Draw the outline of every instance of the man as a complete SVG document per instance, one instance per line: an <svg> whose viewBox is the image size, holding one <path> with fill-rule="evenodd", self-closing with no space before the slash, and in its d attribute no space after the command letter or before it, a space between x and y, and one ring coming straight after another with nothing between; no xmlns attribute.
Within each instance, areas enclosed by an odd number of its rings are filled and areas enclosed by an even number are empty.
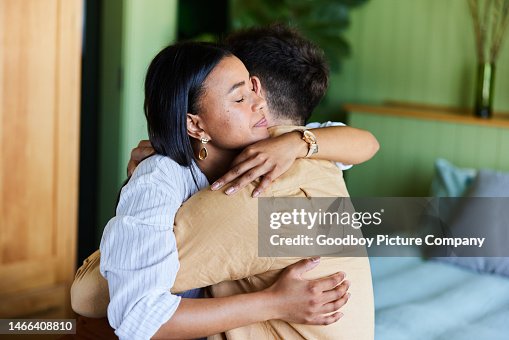
<svg viewBox="0 0 509 340"><path fill-rule="evenodd" d="M177 239L181 267L172 291L177 292L213 284L210 292L217 297L263 289L273 282L282 268L300 259L296 258L261 258L257 256L257 200L250 197L258 182L251 183L241 190L246 178L241 178L234 186L238 191L235 197L228 197L220 191L204 190L194 195L182 206L177 215L174 231ZM273 26L268 28L254 29L231 35L227 40L233 51L245 64L252 76L258 76L262 85L262 95L266 97L268 109L267 116L270 125L277 125L269 130L273 137L299 128L308 118L325 93L328 81L328 71L321 52L317 48L294 31L282 26ZM226 337L235 339L268 338L372 339L374 323L372 290L368 258L363 257L339 257L323 259L321 264L311 272L311 278L329 275L340 270L345 272L351 284L352 301L342 309L345 316L340 322L323 327L288 324L277 319L228 331ZM348 196L340 170L330 162L307 159L300 159L263 194L269 197L293 197ZM104 315L107 302L107 284L98 271L98 254L88 259L78 272L73 289L73 307L78 312L97 316ZM344 163L354 163L369 159L379 147L373 137L357 130L345 127ZM95 297L92 305L87 307L82 294L91 288L101 291L102 303ZM306 140L311 151L316 140ZM222 179L223 183L229 179L229 174Z"/></svg>

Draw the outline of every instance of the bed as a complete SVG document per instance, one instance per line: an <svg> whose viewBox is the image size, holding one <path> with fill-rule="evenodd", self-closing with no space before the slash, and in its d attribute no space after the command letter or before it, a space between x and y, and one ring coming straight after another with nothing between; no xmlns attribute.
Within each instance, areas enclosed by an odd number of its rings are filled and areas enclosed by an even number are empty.
<svg viewBox="0 0 509 340"><path fill-rule="evenodd" d="M381 340L416 339L462 339L509 339L509 278L492 274L480 274L467 269L436 261L425 261L417 257L395 258L370 258L374 286L375 306L375 338Z"/></svg>
<svg viewBox="0 0 509 340"><path fill-rule="evenodd" d="M370 257L374 289L375 309L375 336L376 340L421 339L445 339L449 340L486 339L509 339L509 257L503 258L434 258L424 261L417 252L408 257ZM483 208L486 215L491 216L489 221L479 226L483 228L493 227L494 233L502 248L509 249L508 235L509 231L508 205L505 197L509 195L509 174L488 170L461 169L442 159L436 161L432 190L433 196L452 197L463 196L496 198L499 206L490 211L491 207ZM472 209L459 210L456 222L468 223L471 219Z"/></svg>

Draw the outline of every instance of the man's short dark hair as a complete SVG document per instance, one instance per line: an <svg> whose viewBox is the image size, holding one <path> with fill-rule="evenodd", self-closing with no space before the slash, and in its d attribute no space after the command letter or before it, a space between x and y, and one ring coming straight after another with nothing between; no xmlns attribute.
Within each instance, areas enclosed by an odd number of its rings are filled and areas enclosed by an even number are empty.
<svg viewBox="0 0 509 340"><path fill-rule="evenodd" d="M277 116L288 118L297 123L301 124L305 123L326 92L328 85L329 69L322 50L305 38L296 30L280 24L263 27L257 27L232 33L225 39L225 43L238 58L242 60L251 75L259 77L266 92L267 101L272 113Z"/></svg>

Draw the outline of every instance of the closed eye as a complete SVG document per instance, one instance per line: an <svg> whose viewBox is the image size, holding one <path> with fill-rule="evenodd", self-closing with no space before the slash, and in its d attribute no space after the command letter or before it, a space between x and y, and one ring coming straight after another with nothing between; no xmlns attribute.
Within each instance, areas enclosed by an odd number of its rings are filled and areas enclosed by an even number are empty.
<svg viewBox="0 0 509 340"><path fill-rule="evenodd" d="M242 103L244 101L244 97L243 97L239 100L234 101L237 103Z"/></svg>

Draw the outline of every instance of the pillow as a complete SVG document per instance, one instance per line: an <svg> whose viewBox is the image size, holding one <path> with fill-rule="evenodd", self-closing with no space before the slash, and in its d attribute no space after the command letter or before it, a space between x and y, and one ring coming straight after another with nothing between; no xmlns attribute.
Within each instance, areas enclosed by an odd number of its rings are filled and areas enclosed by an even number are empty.
<svg viewBox="0 0 509 340"><path fill-rule="evenodd" d="M487 169L482 169L477 176L472 184L470 189L468 192L468 197L509 197L509 173L496 171Z"/></svg>
<svg viewBox="0 0 509 340"><path fill-rule="evenodd" d="M476 169L468 168L461 168L457 167L445 159L440 158L435 161L434 168L434 173L432 182L431 195L435 197L462 197L474 179L477 173Z"/></svg>
<svg viewBox="0 0 509 340"><path fill-rule="evenodd" d="M431 197L463 197L464 193L467 191L477 174L477 170L472 168L459 168L447 160L442 158L437 158L434 164L434 172L431 187ZM440 213L437 217L437 210L430 213L427 220L423 220L419 228L427 233L434 231L439 222L438 219L448 224L451 220L459 200L451 199L442 199L434 201L440 204ZM424 252L425 257L438 256L444 252L426 249Z"/></svg>
<svg viewBox="0 0 509 340"><path fill-rule="evenodd" d="M490 170L481 170L468 191L467 195L468 199L463 201L450 224L450 229L453 234L465 234L465 230L469 235L487 237L484 247L495 255L507 255L508 251L509 237L509 174ZM482 273L489 273L509 276L509 257L440 257L434 258L440 261L453 264ZM482 255L487 255L486 249Z"/></svg>

